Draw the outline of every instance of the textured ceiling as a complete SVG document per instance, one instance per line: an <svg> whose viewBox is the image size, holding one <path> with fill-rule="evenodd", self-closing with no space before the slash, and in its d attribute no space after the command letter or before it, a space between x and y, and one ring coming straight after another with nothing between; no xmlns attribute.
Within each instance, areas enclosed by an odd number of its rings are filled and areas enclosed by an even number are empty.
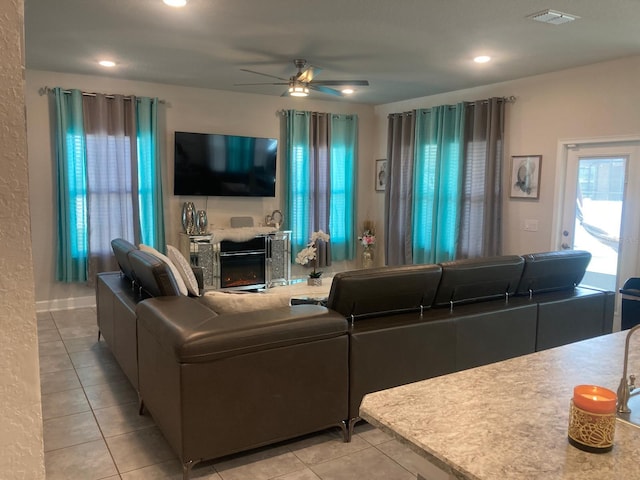
<svg viewBox="0 0 640 480"><path fill-rule="evenodd" d="M367 79L371 86L360 88L348 101L380 104L477 86L618 58L640 54L640 0L453 0L190 0L184 9L173 9L156 0L25 0L26 61L28 69L110 76L127 79L280 96L284 86L233 86L237 83L270 82L270 78L241 71L246 68L285 78L296 72L292 59L303 58L323 69L316 80ZM559 26L534 22L525 16L548 8L579 16L579 20ZM119 66L107 71L95 63L104 56L114 59ZM480 54L492 55L494 61L479 66L471 58ZM314 91L315 98L341 101L345 100Z"/></svg>

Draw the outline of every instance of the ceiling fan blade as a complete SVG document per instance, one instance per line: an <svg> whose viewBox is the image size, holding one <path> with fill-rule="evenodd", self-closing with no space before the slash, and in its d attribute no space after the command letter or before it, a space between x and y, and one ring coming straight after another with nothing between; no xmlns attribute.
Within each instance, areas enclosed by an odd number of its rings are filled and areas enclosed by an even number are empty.
<svg viewBox="0 0 640 480"><path fill-rule="evenodd" d="M313 81L309 83L312 85L338 86L369 86L369 82L366 80L321 80L317 81Z"/></svg>
<svg viewBox="0 0 640 480"><path fill-rule="evenodd" d="M310 89L324 93L337 96L344 96L344 95L341 91L331 88L325 86L317 85L312 83L307 85L309 89Z"/></svg>
<svg viewBox="0 0 640 480"><path fill-rule="evenodd" d="M243 86L262 85L287 85L290 83L288 82L276 82L272 83L266 82L268 83L235 83L234 86Z"/></svg>
<svg viewBox="0 0 640 480"><path fill-rule="evenodd" d="M264 73L251 70L247 69L241 69L239 70L244 71L250 73L256 74L273 78L287 82L289 80L288 79L269 74Z"/></svg>
<svg viewBox="0 0 640 480"><path fill-rule="evenodd" d="M309 65L296 76L298 81L306 83L311 82L314 77L319 74L322 70L321 68Z"/></svg>

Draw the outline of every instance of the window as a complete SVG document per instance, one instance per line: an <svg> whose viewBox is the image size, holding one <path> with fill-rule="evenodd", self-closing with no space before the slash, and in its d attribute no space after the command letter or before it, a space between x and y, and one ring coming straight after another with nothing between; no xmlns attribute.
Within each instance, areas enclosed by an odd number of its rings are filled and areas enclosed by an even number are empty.
<svg viewBox="0 0 640 480"><path fill-rule="evenodd" d="M58 281L71 282L89 281L92 285L98 272L112 270L117 267L111 251L111 239L124 238L134 243L145 243L164 251L164 231L161 174L156 151L157 99L114 96L99 94L84 95L78 90L65 91L55 87L56 144L58 233L56 275Z"/></svg>
<svg viewBox="0 0 640 480"><path fill-rule="evenodd" d="M288 213L285 218L292 233L292 253L294 257L307 243L313 231L322 230L330 234L330 247L331 257L327 262L353 259L355 255L356 236L355 227L355 193L357 138L357 117L352 115L340 115L306 112L288 111L287 116L286 136L289 147L287 151L288 193L287 207Z"/></svg>

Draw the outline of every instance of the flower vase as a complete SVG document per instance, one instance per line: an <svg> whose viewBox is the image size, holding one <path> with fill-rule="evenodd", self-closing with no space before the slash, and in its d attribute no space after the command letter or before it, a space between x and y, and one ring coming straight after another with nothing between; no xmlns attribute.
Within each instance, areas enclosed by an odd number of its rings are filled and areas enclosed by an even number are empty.
<svg viewBox="0 0 640 480"><path fill-rule="evenodd" d="M308 277L307 282L308 286L321 286L322 284L322 278L320 277Z"/></svg>
<svg viewBox="0 0 640 480"><path fill-rule="evenodd" d="M373 262L374 260L373 255L373 251L372 247L367 245L368 246L364 246L364 249L362 255L362 260L363 268L369 268L373 267Z"/></svg>

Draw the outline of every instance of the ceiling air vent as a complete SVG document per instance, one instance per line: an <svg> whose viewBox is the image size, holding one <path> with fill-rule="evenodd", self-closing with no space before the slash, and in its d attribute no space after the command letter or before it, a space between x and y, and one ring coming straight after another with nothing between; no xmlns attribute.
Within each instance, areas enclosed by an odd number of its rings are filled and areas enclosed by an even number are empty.
<svg viewBox="0 0 640 480"><path fill-rule="evenodd" d="M579 18L578 16L560 12L553 10L547 10L529 15L526 17L536 21L556 25L567 23Z"/></svg>

